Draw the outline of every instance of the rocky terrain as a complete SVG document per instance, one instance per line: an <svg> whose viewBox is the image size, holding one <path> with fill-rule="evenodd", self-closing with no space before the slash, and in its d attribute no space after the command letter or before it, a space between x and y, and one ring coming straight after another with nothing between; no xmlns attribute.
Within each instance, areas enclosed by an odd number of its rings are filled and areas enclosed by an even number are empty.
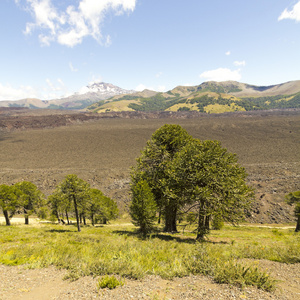
<svg viewBox="0 0 300 300"><path fill-rule="evenodd" d="M196 112L161 112L153 113L131 112L98 114L54 111L48 110L0 109L0 182L10 184L23 180L32 181L48 196L63 177L71 173L77 174L93 186L99 188L107 195L117 200L122 213L125 209L130 200L129 189L130 167L134 165L140 151L157 128L167 123L181 124L195 138L220 140L229 151L237 153L240 164L244 166L249 175L248 181L256 190L256 201L247 221L259 223L277 223L294 222L293 209L283 201L285 194L300 189L300 158L299 154L300 132L300 111L296 109L284 110L230 113L218 115L209 115Z"/></svg>

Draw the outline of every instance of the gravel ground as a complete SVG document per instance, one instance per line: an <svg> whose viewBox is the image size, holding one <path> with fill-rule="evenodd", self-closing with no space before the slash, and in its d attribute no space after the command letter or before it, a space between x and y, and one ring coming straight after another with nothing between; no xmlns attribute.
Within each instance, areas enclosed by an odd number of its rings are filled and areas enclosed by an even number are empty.
<svg viewBox="0 0 300 300"><path fill-rule="evenodd" d="M259 262L259 266L269 271L273 277L279 280L278 287L276 291L272 293L265 292L253 287L249 287L242 289L223 284L222 285L214 283L210 278L202 276L191 276L183 278L176 278L173 280L164 280L156 276L150 276L142 280L135 280L123 279L124 285L113 290L105 289L97 290L97 284L99 277L95 278L88 276L72 282L63 279L67 272L64 270L58 270L53 267L44 269L38 269L28 270L21 267L12 267L0 265L0 300L6 300L33 299L46 300L51 299L55 300L68 299L125 299L154 299L158 300L163 299L253 299L289 299L296 300L300 299L300 264L290 265L263 260Z"/></svg>

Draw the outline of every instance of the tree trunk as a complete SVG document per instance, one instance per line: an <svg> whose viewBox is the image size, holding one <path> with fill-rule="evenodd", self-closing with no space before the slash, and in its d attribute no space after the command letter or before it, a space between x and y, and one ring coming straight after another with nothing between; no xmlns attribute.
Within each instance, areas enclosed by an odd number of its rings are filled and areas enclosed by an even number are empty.
<svg viewBox="0 0 300 300"><path fill-rule="evenodd" d="M205 228L208 233L210 230L210 216L206 216L205 221Z"/></svg>
<svg viewBox="0 0 300 300"><path fill-rule="evenodd" d="M78 231L79 232L81 231L79 219L79 215L77 205L76 198L73 194L73 199L75 211L76 218Z"/></svg>
<svg viewBox="0 0 300 300"><path fill-rule="evenodd" d="M83 222L85 226L86 224L86 219L84 214L83 216Z"/></svg>
<svg viewBox="0 0 300 300"><path fill-rule="evenodd" d="M61 222L58 211L56 211L56 216L58 220L58 224L62 223Z"/></svg>
<svg viewBox="0 0 300 300"><path fill-rule="evenodd" d="M196 240L203 240L206 233L207 234L209 230L209 216L206 216L206 214L203 206L205 205L201 204L200 204L198 216L198 222L197 235Z"/></svg>
<svg viewBox="0 0 300 300"><path fill-rule="evenodd" d="M68 225L70 224L67 210L65 212Z"/></svg>
<svg viewBox="0 0 300 300"><path fill-rule="evenodd" d="M162 210L160 206L159 210L158 223L159 225L161 222L161 212Z"/></svg>
<svg viewBox="0 0 300 300"><path fill-rule="evenodd" d="M29 223L29 216L27 215L25 215L25 225L28 225Z"/></svg>
<svg viewBox="0 0 300 300"><path fill-rule="evenodd" d="M94 215L95 214L91 213L91 218L92 226L96 225L95 224L94 219Z"/></svg>
<svg viewBox="0 0 300 300"><path fill-rule="evenodd" d="M165 225L164 232L177 232L176 217L177 219L177 207L175 206L170 205L166 207L165 212Z"/></svg>
<svg viewBox="0 0 300 300"><path fill-rule="evenodd" d="M9 226L11 225L10 220L8 215L8 211L7 210L3 210L3 213L6 221L6 225Z"/></svg>
<svg viewBox="0 0 300 300"><path fill-rule="evenodd" d="M300 213L298 216L297 223L296 227L295 232L299 232L300 230Z"/></svg>

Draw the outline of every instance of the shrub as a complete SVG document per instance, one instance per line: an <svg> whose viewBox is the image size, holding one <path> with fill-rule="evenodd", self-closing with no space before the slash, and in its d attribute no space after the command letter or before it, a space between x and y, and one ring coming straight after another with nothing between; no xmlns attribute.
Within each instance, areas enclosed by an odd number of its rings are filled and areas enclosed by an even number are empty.
<svg viewBox="0 0 300 300"><path fill-rule="evenodd" d="M120 281L114 276L110 276L106 275L106 276L99 280L98 284L98 288L104 289L105 288L113 289L120 285L123 286L124 284L120 279Z"/></svg>

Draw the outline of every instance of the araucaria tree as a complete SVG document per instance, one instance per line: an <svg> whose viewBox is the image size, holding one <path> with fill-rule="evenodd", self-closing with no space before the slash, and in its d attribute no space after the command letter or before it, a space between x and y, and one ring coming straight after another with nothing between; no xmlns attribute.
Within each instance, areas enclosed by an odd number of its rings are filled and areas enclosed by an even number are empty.
<svg viewBox="0 0 300 300"><path fill-rule="evenodd" d="M147 182L154 196L159 212L163 212L165 223L165 231L169 232L176 231L176 222L178 210L184 207L197 209L197 239L202 239L209 231L210 218L215 217L235 224L244 217L246 211L249 207L253 197L253 191L245 182L247 176L244 168L238 165L236 156L228 151L217 141L201 141L193 138L183 129L178 125L165 125L155 132L140 156L137 160L137 165L133 170L131 175L133 187L143 180Z"/></svg>
<svg viewBox="0 0 300 300"><path fill-rule="evenodd" d="M216 217L235 224L245 216L245 211L250 208L250 204L253 197L253 190L245 183L246 175L245 169L238 165L236 155L228 152L226 148L221 147L220 141L202 141L194 139L179 151L174 158L171 165L169 179L170 192L173 196L184 200L185 203L197 208L198 214L197 239L203 239L208 232L211 218Z"/></svg>
<svg viewBox="0 0 300 300"><path fill-rule="evenodd" d="M27 181L22 181L24 182L19 182L14 185L16 189L16 194L18 198L18 206L23 209L24 213L25 220L25 224L29 224L29 216L33 213L38 213L38 210L44 206L44 195L40 192L42 191L38 190L37 186L32 183Z"/></svg>
<svg viewBox="0 0 300 300"><path fill-rule="evenodd" d="M85 207L85 203L87 202L89 195L89 190L90 188L88 183L83 180L79 178L74 174L70 174L65 177L65 178L60 184L58 188L59 194L61 193L60 198L57 198L70 203L72 203L74 207L76 218L78 231L81 231L79 217L79 211L80 207Z"/></svg>
<svg viewBox="0 0 300 300"><path fill-rule="evenodd" d="M299 232L300 230L300 191L294 191L296 192L292 192L288 194L287 194L285 198L287 203L290 204L295 204L295 210L294 210L296 218L297 218L297 222L295 232Z"/></svg>
<svg viewBox="0 0 300 300"><path fill-rule="evenodd" d="M7 226L11 225L10 220L10 219L13 215L18 207L18 203L16 194L16 190L14 186L10 186L3 184L1 185L0 186L0 206L2 209L5 218L6 224Z"/></svg>
<svg viewBox="0 0 300 300"><path fill-rule="evenodd" d="M145 235L153 229L153 226L156 216L157 207L155 202L154 197L148 184L145 180L141 180L131 186L132 197L132 201L130 207L130 214L134 224L139 227L141 233Z"/></svg>
<svg viewBox="0 0 300 300"><path fill-rule="evenodd" d="M177 230L176 224L177 212L182 204L181 199L169 197L168 190L169 189L168 182L169 171L170 165L176 153L193 138L179 125L172 125L166 124L157 130L151 137L141 155L137 160L137 165L133 169L131 175L132 183L134 185L141 180L146 180L154 196L159 212L159 220L162 213L163 215L165 223L164 231L169 232L176 232Z"/></svg>

